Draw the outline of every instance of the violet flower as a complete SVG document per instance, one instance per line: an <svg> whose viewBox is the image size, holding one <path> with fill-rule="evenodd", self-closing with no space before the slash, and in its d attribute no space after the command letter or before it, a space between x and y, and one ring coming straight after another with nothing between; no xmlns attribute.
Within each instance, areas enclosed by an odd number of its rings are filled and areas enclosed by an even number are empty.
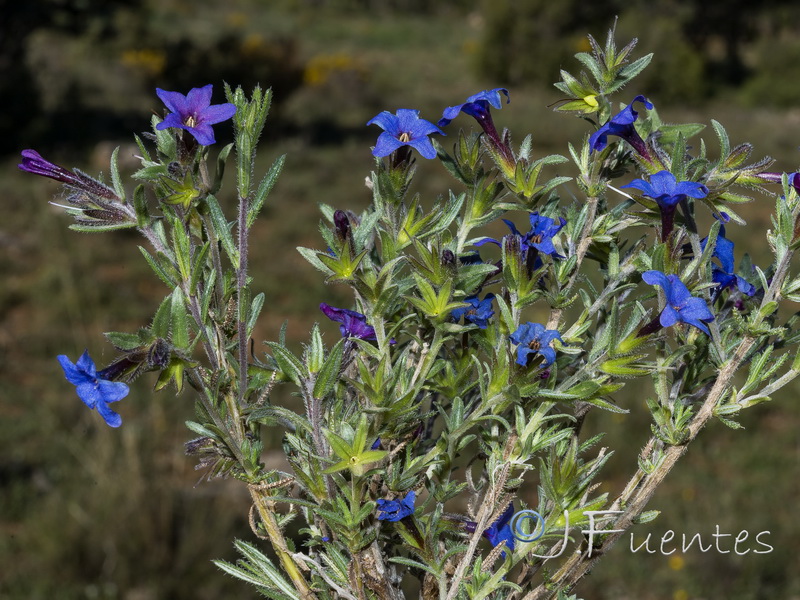
<svg viewBox="0 0 800 600"><path fill-rule="evenodd" d="M50 178L73 188L107 200L119 201L118 195L111 188L79 171L72 171L50 162L45 159L37 152L31 149L21 151L22 161L17 167L22 171Z"/></svg>
<svg viewBox="0 0 800 600"><path fill-rule="evenodd" d="M436 151L428 136L437 133L445 135L441 129L432 123L419 117L419 111L410 109L398 109L395 115L385 110L369 121L367 125L377 124L384 132L380 134L372 153L375 157L384 157L404 146L415 148L425 159L432 159L436 157Z"/></svg>
<svg viewBox="0 0 800 600"><path fill-rule="evenodd" d="M235 104L229 103L210 105L213 85L209 84L203 87L191 89L187 95L163 90L159 88L156 89L157 94L171 112L166 117L162 122L157 125L155 129L162 130L168 128L179 128L188 131L197 141L200 145L207 146L215 143L215 139L212 125L225 121L233 117L237 110Z"/></svg>
<svg viewBox="0 0 800 600"><path fill-rule="evenodd" d="M673 228L674 214L677 205L688 197L699 199L708 196L708 188L700 183L689 181L678 182L673 174L666 170L662 170L650 176L650 182L637 178L621 188L634 188L640 190L644 196L649 197L656 201L660 209L662 218L662 241L666 241Z"/></svg>
<svg viewBox="0 0 800 600"><path fill-rule="evenodd" d="M642 95L637 95L633 101L590 136L589 145L592 151L601 151L608 145L607 136L612 135L620 137L630 144L639 155L650 160L650 155L645 143L634 127L634 123L638 117L638 112L632 108L636 102L643 103L647 109L653 109L653 105Z"/></svg>
<svg viewBox="0 0 800 600"><path fill-rule="evenodd" d="M518 345L516 363L525 366L532 355L539 354L544 358L543 366L548 366L554 362L556 357L555 351L552 345L553 340L557 339L562 342L560 334L557 330L552 330L546 329L543 325L536 323L528 322L522 325L508 337L510 340Z"/></svg>
<svg viewBox="0 0 800 600"><path fill-rule="evenodd" d="M783 173L773 172L763 172L756 175L761 179L769 183L781 183L783 175ZM800 172L787 173L788 182L795 190L800 195Z"/></svg>
<svg viewBox="0 0 800 600"><path fill-rule="evenodd" d="M372 341L376 341L376 333L373 327L366 323L366 316L358 312L347 309L333 307L324 302L319 305L320 310L331 320L340 323L340 330L343 337L355 337L361 339Z"/></svg>
<svg viewBox="0 0 800 600"><path fill-rule="evenodd" d="M86 350L74 365L65 354L57 357L61 365L67 380L75 386L79 397L90 409L96 409L110 427L119 427L122 422L121 416L109 408L108 404L118 401L127 396L130 388L124 383L105 380L98 375L94 362Z"/></svg>
<svg viewBox="0 0 800 600"><path fill-rule="evenodd" d="M691 295L688 289L675 274L668 275L656 270L651 270L643 273L642 278L647 284L662 286L666 299L666 305L657 320L661 327L669 327L679 322L694 326L710 336L709 330L704 323L714 321L714 316L703 299ZM644 327L639 333L640 336L656 331L655 321Z"/></svg>
<svg viewBox="0 0 800 600"><path fill-rule="evenodd" d="M400 500L390 500L380 499L376 500L378 511L377 519L393 522L397 522L404 518L414 514L415 491L411 490Z"/></svg>
<svg viewBox="0 0 800 600"><path fill-rule="evenodd" d="M477 295L471 296L463 300L471 306L458 308L452 311L450 316L453 320L458 321L463 317L467 321L478 326L481 329L486 329L488 325L488 321L494 314L492 307L492 303L495 296L490 293L485 296L483 300L479 300Z"/></svg>

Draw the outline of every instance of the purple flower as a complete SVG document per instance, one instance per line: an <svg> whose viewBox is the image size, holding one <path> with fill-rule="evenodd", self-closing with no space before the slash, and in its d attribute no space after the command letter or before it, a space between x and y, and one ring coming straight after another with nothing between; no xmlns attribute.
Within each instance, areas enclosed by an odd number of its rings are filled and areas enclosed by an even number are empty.
<svg viewBox="0 0 800 600"><path fill-rule="evenodd" d="M633 101L590 136L589 143L591 150L601 151L608 145L607 136L612 135L620 137L629 143L641 156L649 158L649 153L644 142L634 127L634 123L638 117L638 112L632 108L636 102L642 102L647 109L653 109L653 105L642 95L637 95Z"/></svg>
<svg viewBox="0 0 800 600"><path fill-rule="evenodd" d="M53 179L71 187L108 200L120 200L115 192L104 184L78 171L71 171L46 160L37 151L30 149L21 151L22 161L18 166L19 170Z"/></svg>
<svg viewBox="0 0 800 600"><path fill-rule="evenodd" d="M187 130L197 141L200 145L207 146L215 143L214 133L211 125L225 121L233 117L236 112L236 106L230 102L211 106L212 83L200 88L192 88L186 96L177 92L171 92L156 88L157 94L171 112L166 117L162 122L157 125L155 129L162 130L168 128L178 128Z"/></svg>
<svg viewBox="0 0 800 600"><path fill-rule="evenodd" d="M74 365L65 354L57 357L61 365L67 380L74 385L81 400L91 409L96 409L110 427L119 427L122 421L120 415L110 409L107 404L118 401L128 395L129 387L124 383L105 380L97 375L95 364L86 350Z"/></svg>
<svg viewBox="0 0 800 600"><path fill-rule="evenodd" d="M756 175L758 177L769 183L781 183L782 179L783 173L773 172L762 172ZM800 195L800 172L787 173L788 182L795 190Z"/></svg>
<svg viewBox="0 0 800 600"><path fill-rule="evenodd" d="M343 337L353 337L370 341L376 341L376 333L374 328L366 323L366 319L365 315L351 310L332 307L326 303L321 303L319 306L323 313L330 319L341 324L340 330ZM388 343L392 344L396 343L394 339L390 339Z"/></svg>
<svg viewBox="0 0 800 600"><path fill-rule="evenodd" d="M662 219L662 241L666 241L672 230L675 207L688 196L699 199L708 196L708 188L700 183L689 181L678 182L673 174L665 170L652 174L649 182L638 178L621 187L638 189L646 196L654 199L660 208Z"/></svg>
<svg viewBox="0 0 800 600"><path fill-rule="evenodd" d="M424 158L431 159L436 158L436 151L428 136L434 133L445 135L436 125L419 117L419 111L410 109L398 109L395 115L385 110L369 121L367 125L375 124L385 131L380 134L372 153L377 157L387 156L402 146L409 146L415 148Z"/></svg>
<svg viewBox="0 0 800 600"><path fill-rule="evenodd" d="M509 505L502 515L483 532L483 536L487 538L494 547L505 540L505 547L508 551L513 552L515 545L515 541L512 530L510 525L510 521L514 514L514 510L513 503ZM502 557L505 557L505 551L502 551Z"/></svg>
<svg viewBox="0 0 800 600"><path fill-rule="evenodd" d="M741 277L735 274L734 259L733 253L734 247L734 243L725 237L725 229L722 225L717 239L713 254L720 262L720 267L714 265L712 269L712 280L719 285L714 291L714 298L725 289L736 286L744 294L748 296L752 296L756 293L756 288ZM704 251L708 240L706 236L701 242L701 247Z"/></svg>
<svg viewBox="0 0 800 600"><path fill-rule="evenodd" d="M451 313L451 318L458 322L463 316L465 320L476 325L481 329L486 329L488 325L488 321L494 314L492 307L492 303L495 296L490 293L485 296L483 300L479 300L477 295L471 296L464 299L464 302L469 303L470 306L455 309Z"/></svg>
<svg viewBox="0 0 800 600"><path fill-rule="evenodd" d="M520 233L511 221L503 219L514 235L520 237L520 249L523 254L527 253L530 248L535 248L538 252L560 258L564 258L556 250L552 242L553 237L565 226L566 220L560 216L558 224L552 218L541 216L537 211L529 215L531 230L525 234ZM475 243L476 246L492 243L503 246L499 240L486 237Z"/></svg>
<svg viewBox="0 0 800 600"><path fill-rule="evenodd" d="M467 98L466 102L461 104L449 107L444 110L442 118L436 123L440 127L445 127L462 112L474 117L482 124L486 119L490 119L490 112L489 107L491 106L499 110L502 108L502 100L501 93L506 95L506 103L510 103L510 97L507 89L503 88L494 88L496 89L482 91Z"/></svg>
<svg viewBox="0 0 800 600"><path fill-rule="evenodd" d="M379 513L377 516L378 520L383 520L393 522L397 522L404 518L414 514L415 491L410 490L402 500L392 500L378 499L376 502Z"/></svg>
<svg viewBox="0 0 800 600"><path fill-rule="evenodd" d="M544 362L543 366L548 366L554 362L556 357L555 351L552 347L552 341L556 339L562 341L558 331L546 329L543 325L537 323L527 322L521 326L509 336L510 340L518 345L516 362L522 366L526 366L531 355L539 354L544 358Z"/></svg>
<svg viewBox="0 0 800 600"><path fill-rule="evenodd" d="M709 335L710 333L704 322L714 321L714 316L703 300L692 296L687 288L680 280L677 275L668 275L656 270L652 270L642 273L642 280L651 285L657 285L663 288L666 299L666 305L659 317L659 322L662 327L669 327L679 322L685 323L694 326Z"/></svg>

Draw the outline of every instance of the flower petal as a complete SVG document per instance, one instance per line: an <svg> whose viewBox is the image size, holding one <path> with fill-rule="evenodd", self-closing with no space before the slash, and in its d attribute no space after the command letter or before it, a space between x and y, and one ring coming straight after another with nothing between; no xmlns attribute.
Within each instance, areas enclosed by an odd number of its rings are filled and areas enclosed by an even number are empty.
<svg viewBox="0 0 800 600"><path fill-rule="evenodd" d="M100 402L97 406L97 411L103 418L108 425L115 428L120 426L122 422L121 416L108 407L106 403Z"/></svg>
<svg viewBox="0 0 800 600"><path fill-rule="evenodd" d="M192 88L186 96L186 111L197 115L209 107L211 100L213 85L209 84L200 88Z"/></svg>
<svg viewBox="0 0 800 600"><path fill-rule="evenodd" d="M391 134L399 135L399 121L397 116L388 111L383 111L366 123L367 126L375 124L377 125L385 131Z"/></svg>
<svg viewBox="0 0 800 600"><path fill-rule="evenodd" d="M163 90L159 88L156 88L156 93L157 95L172 113L183 113L187 112L187 97L178 92L174 92Z"/></svg>
<svg viewBox="0 0 800 600"><path fill-rule="evenodd" d="M427 159L433 159L438 155L431 140L427 137L421 137L423 138L413 139L407 144L416 149L420 154L422 156Z"/></svg>
<svg viewBox="0 0 800 600"><path fill-rule="evenodd" d="M398 138L386 131L379 135L378 139L374 148L373 149L372 154L377 157L383 157L387 156L405 144L398 139Z"/></svg>
<svg viewBox="0 0 800 600"><path fill-rule="evenodd" d="M209 106L201 112L200 116L202 123L209 125L216 124L227 120L233 117L237 110L235 105L231 103L223 103Z"/></svg>

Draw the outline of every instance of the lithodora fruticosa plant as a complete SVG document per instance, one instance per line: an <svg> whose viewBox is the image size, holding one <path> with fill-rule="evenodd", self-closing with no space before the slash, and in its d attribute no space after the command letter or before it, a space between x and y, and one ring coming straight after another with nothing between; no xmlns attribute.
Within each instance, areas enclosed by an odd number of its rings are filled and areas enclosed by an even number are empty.
<svg viewBox="0 0 800 600"><path fill-rule="evenodd" d="M577 54L582 70L576 77L562 70L557 111L586 119L586 133L566 154L536 157L532 135L515 145L508 130L498 131L493 114L511 101L507 89L485 90L445 110L436 124L410 109L382 112L367 123L382 128L373 150L375 169L366 181L374 202L361 213L321 203L320 246L297 249L330 283L352 290L350 307L333 307L321 297L319 315L340 325L341 339L324 339L316 323L301 351L287 347L285 336L257 345L250 337L267 298L253 293L248 267L249 234L285 162L281 156L258 182L253 177L257 145L269 109L271 92L225 88L227 103L211 104L211 85L181 93L156 90L168 110L152 119L152 132L137 136L141 164L129 193L112 158L110 183L52 164L33 150L24 150L20 169L64 183L64 205L78 231L136 230L143 235L142 256L169 291L149 324L136 331L106 333L119 356L99 371L87 352L76 361L59 355L64 372L82 400L116 428L123 419L108 406L129 394L128 381L154 371L156 392L170 387L196 404L186 450L211 477L226 476L242 481L252 498L251 525L259 540L235 542L244 557L236 565L219 561L218 566L276 599L403 598L409 577L417 579L422 599L563 598L631 525L657 516L645 508L657 487L711 419L736 427L739 412L767 399L799 374L797 315L780 316L800 298L800 277L792 273L792 259L800 241L800 174L768 171L770 158L749 164L750 144L732 146L721 124L662 124L652 99L622 91L652 58L632 58L635 41L618 50L611 31L604 46L590 38L591 52ZM613 495L594 493L611 449L598 447L601 436L585 436L581 425L597 411L624 413L636 408L619 393L632 378L650 386L651 438L630 462L630 483ZM773 262L757 266L737 253L725 230L744 224L736 209L753 191L775 207L767 239ZM418 159L436 161L454 177L454 189L431 203L412 193ZM290 470L275 470L262 459L264 438L281 439ZM236 213L227 216L220 201L224 167L235 168ZM214 125L232 119L235 142L215 152ZM288 386L303 402L296 411L274 399L277 386ZM607 511L596 536L583 536L591 511ZM541 522L514 520L515 511L535 509ZM522 486L537 490L534 503L520 500ZM478 121L475 131L455 130L472 122ZM713 130L713 144L698 136Z"/></svg>

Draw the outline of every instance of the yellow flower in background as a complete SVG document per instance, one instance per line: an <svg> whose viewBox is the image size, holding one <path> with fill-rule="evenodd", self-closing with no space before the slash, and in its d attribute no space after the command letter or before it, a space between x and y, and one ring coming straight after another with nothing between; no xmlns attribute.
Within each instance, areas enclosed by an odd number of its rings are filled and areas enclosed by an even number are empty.
<svg viewBox="0 0 800 600"><path fill-rule="evenodd" d="M685 565L685 561L682 556L676 555L671 555L668 561L668 565L671 570L675 571L679 571L683 569Z"/></svg>
<svg viewBox="0 0 800 600"><path fill-rule="evenodd" d="M141 71L150 76L155 76L159 75L163 72L166 65L166 56L162 51L151 49L130 49L123 51L120 61L124 66Z"/></svg>
<svg viewBox="0 0 800 600"><path fill-rule="evenodd" d="M364 77L364 70L362 65L350 55L345 53L337 53L329 55L317 55L311 58L306 65L303 77L305 84L313 86L324 85L331 77L338 73L343 73L348 71L357 73L360 77Z"/></svg>

